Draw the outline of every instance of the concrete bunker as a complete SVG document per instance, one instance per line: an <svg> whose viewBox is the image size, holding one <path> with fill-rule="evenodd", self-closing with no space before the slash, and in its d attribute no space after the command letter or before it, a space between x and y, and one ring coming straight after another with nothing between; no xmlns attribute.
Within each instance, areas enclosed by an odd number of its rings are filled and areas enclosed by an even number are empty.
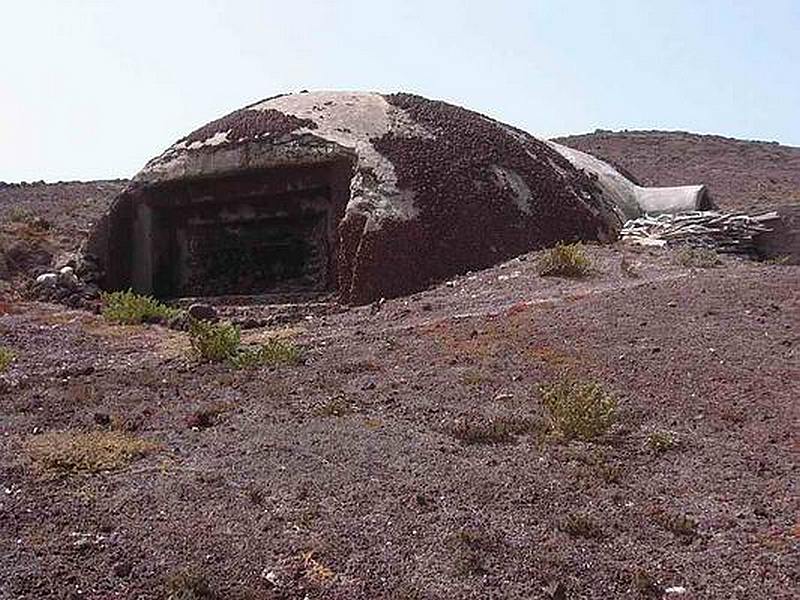
<svg viewBox="0 0 800 600"><path fill-rule="evenodd" d="M612 241L625 221L652 210L674 211L697 207L704 195L702 186L656 189L639 187L601 160L553 143L464 108L408 94L320 91L276 96L239 109L188 134L145 165L93 229L84 251L96 258L105 290L129 289L163 298L264 296L264 301L292 300L336 291L341 302L356 304L412 293L453 275L487 267L508 258L561 241Z"/></svg>
<svg viewBox="0 0 800 600"><path fill-rule="evenodd" d="M135 289L161 298L207 296L237 296L321 294L335 289L337 281L335 264L338 237L337 227L349 199L349 188L354 166L353 161L340 157L327 162L275 166L232 175L172 181L128 193L129 227L120 223L111 230L129 238L126 244L111 244L119 250L119 256L110 261L106 279L114 287L128 284Z"/></svg>

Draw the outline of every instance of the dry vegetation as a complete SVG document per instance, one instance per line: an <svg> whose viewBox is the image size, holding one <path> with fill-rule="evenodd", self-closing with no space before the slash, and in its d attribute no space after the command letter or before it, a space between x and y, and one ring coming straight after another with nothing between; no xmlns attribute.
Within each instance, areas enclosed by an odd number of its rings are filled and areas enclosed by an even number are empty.
<svg viewBox="0 0 800 600"><path fill-rule="evenodd" d="M598 383L582 381L565 377L555 383L539 387L543 403L547 411L551 428L553 434L566 440L575 439L590 441L606 433L616 420L618 403L616 397Z"/></svg>
<svg viewBox="0 0 800 600"><path fill-rule="evenodd" d="M561 530L573 537L581 537L589 539L598 539L603 537L604 533L601 525L594 520L590 515L582 513L570 513L560 525Z"/></svg>
<svg viewBox="0 0 800 600"><path fill-rule="evenodd" d="M538 271L541 276L550 276L574 278L587 277L592 271L591 261L586 254L583 246L580 242L569 244L559 243L554 247L547 250L540 259L538 265Z"/></svg>
<svg viewBox="0 0 800 600"><path fill-rule="evenodd" d="M211 588L206 577L201 574L196 570L189 569L172 574L167 580L166 585L166 600L214 600L218 597Z"/></svg>
<svg viewBox="0 0 800 600"><path fill-rule="evenodd" d="M676 263L682 266L694 268L712 268L722 264L719 255L715 250L707 248L698 248L687 246L676 251L674 255L674 259Z"/></svg>
<svg viewBox="0 0 800 600"><path fill-rule="evenodd" d="M16 354L11 350L5 347L0 347L0 374L4 371L12 364L16 357Z"/></svg>
<svg viewBox="0 0 800 600"><path fill-rule="evenodd" d="M673 432L667 431L654 431L648 435L647 444L650 449L657 453L665 452L674 448L679 445L678 437Z"/></svg>
<svg viewBox="0 0 800 600"><path fill-rule="evenodd" d="M143 456L158 449L156 443L120 431L99 431L77 432L70 431L46 433L32 437L26 445L28 455L37 465L48 471L67 473L84 471L95 472L118 469Z"/></svg>

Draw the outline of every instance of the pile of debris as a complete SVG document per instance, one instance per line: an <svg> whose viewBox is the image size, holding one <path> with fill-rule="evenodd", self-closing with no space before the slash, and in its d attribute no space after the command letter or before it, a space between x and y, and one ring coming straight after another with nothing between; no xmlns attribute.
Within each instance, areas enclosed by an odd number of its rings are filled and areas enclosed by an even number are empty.
<svg viewBox="0 0 800 600"><path fill-rule="evenodd" d="M28 296L33 299L48 302L60 303L75 308L81 307L96 311L100 305L100 289L99 285L102 275L96 259L90 255L86 255L78 257L73 257L61 262L54 271L40 274L32 283L28 289Z"/></svg>
<svg viewBox="0 0 800 600"><path fill-rule="evenodd" d="M693 211L675 214L646 215L626 222L620 232L620 238L629 243L647 246L662 246L684 245L713 249L719 252L742 254L756 254L756 244L754 240L759 234L772 231L766 224L781 218L775 211L756 216L737 213L723 213L716 211Z"/></svg>

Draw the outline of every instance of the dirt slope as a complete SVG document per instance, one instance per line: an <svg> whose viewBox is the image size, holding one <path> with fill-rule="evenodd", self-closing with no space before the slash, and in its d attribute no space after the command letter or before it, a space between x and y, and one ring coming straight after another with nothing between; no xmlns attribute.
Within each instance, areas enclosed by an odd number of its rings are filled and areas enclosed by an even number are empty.
<svg viewBox="0 0 800 600"><path fill-rule="evenodd" d="M676 132L643 131L617 132L598 131L594 133L560 138L555 141L571 147L588 152L624 169L645 185L674 185L704 183L717 203L724 209L750 211L800 202L800 148L780 145L772 142L745 141L718 136Z"/></svg>
<svg viewBox="0 0 800 600"><path fill-rule="evenodd" d="M0 344L17 355L0 377L0 599L160 599L181 586L186 598L249 599L659 598L708 599L795 598L800 582L800 476L797 383L800 379L800 268L725 260L719 268L695 270L676 265L671 254L611 247L589 248L596 272L581 282L538 277L533 253L410 297L330 315L298 307L299 321L279 331L305 349L306 364L240 370L200 363L190 356L186 335L156 326L112 327L93 315L47 304L0 302ZM563 376L598 381L619 399L618 420L611 433L592 442L561 442L551 437L539 387ZM66 472L66 453L44 454L57 431L72 436L106 433L153 445L144 456L98 473ZM41 200L56 232L71 227L64 202ZM260 327L244 333L251 342L276 332ZM265 320L278 309L249 307Z"/></svg>
<svg viewBox="0 0 800 600"><path fill-rule="evenodd" d="M77 250L88 234L91 224L101 216L117 193L123 189L126 180L110 181L8 184L0 182L0 295L16 296L26 281L46 270L60 254Z"/></svg>
<svg viewBox="0 0 800 600"><path fill-rule="evenodd" d="M90 224L106 210L114 196L121 191L127 182L126 180L103 181L15 184L0 183L0 223L22 221L34 216L42 218L51 223L58 242L66 247L72 247L87 235Z"/></svg>
<svg viewBox="0 0 800 600"><path fill-rule="evenodd" d="M3 598L83 597L164 598L166 582L183 572L200 573L221 598L548 598L546 590L562 586L570 598L645 597L649 588L684 587L686 598L792 598L796 589L799 544L796 380L800 379L798 268L727 262L722 268L699 272L672 265L666 254L625 254L639 277L624 276L619 248L592 248L599 274L581 283L543 279L534 274L533 255L406 299L302 322L286 333L307 349L306 365L242 370L199 364L189 358L186 337L155 326L110 327L94 316L37 305L19 305L0 319L4 342L19 354L7 375L0 408L0 479L5 490L0 509ZM619 422L613 433L596 443L559 443L549 438L537 385L553 381L566 369L575 377L597 380L620 397ZM37 463L31 447L44 431L102 431L111 427L159 444L159 449L122 470L57 476ZM513 434L476 442L463 437L499 422L514 425ZM670 432L675 445L661 452L650 446L653 432ZM199 411L217 412L211 428L193 429Z"/></svg>

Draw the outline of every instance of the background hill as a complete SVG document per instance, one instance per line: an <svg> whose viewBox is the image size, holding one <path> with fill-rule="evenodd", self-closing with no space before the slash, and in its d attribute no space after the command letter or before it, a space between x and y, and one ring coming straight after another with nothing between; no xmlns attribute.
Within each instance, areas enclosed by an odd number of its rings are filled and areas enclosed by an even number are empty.
<svg viewBox="0 0 800 600"><path fill-rule="evenodd" d="M557 138L557 142L595 155L624 170L644 185L660 186L703 183L708 186L712 197L719 206L730 210L757 211L776 206L800 202L800 148L785 146L772 142L744 141L712 135L701 135L683 132L641 131L612 132L599 130L594 133Z"/></svg>

